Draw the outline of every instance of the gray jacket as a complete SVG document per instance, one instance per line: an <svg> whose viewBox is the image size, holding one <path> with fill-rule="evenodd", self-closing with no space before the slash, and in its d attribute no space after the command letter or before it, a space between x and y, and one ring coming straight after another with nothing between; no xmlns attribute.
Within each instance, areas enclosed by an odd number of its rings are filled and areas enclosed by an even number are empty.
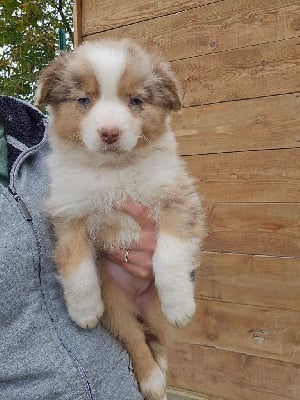
<svg viewBox="0 0 300 400"><path fill-rule="evenodd" d="M44 116L36 109L27 104L5 96L0 96L0 117L4 124L8 146L10 177L10 188L0 186L0 399L11 400L128 400L141 400L128 356L117 341L108 334L101 326L92 330L81 330L69 318L63 298L62 289L57 279L55 266L52 260L53 239L46 215L43 211L43 202L47 194L48 180L45 157L50 150L44 134L45 129Z"/></svg>

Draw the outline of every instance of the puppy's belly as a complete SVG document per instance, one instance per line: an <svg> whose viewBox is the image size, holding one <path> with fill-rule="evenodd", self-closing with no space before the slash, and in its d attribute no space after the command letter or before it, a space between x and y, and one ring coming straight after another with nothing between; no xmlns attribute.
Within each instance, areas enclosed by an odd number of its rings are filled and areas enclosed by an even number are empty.
<svg viewBox="0 0 300 400"><path fill-rule="evenodd" d="M108 214L103 214L97 213L89 217L88 222L88 229L91 239L94 241L97 251L101 252L106 251L111 251L129 247L133 243L137 243L139 240L141 228L133 218L126 214L117 211L113 211Z"/></svg>

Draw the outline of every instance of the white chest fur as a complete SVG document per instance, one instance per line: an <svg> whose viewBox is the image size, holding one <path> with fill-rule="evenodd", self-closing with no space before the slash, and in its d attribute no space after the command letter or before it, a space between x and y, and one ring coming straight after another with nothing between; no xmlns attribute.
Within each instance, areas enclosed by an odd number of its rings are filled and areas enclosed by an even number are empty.
<svg viewBox="0 0 300 400"><path fill-rule="evenodd" d="M100 246L105 248L124 247L133 241L138 240L140 228L131 217L117 211L114 207L129 199L142 204L148 206L156 217L159 212L159 202L163 188L173 183L182 167L181 163L177 156L175 151L162 151L154 150L145 157L140 157L122 165L97 164L89 162L78 153L70 152L54 151L49 158L49 166L51 181L50 197L48 203L48 208L53 217L58 216L68 219L87 218L90 235L94 241L101 241Z"/></svg>

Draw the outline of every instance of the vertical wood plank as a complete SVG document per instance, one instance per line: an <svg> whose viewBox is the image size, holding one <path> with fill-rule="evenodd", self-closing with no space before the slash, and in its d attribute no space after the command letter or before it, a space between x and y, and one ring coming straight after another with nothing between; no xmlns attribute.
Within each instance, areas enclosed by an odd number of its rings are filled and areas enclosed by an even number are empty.
<svg viewBox="0 0 300 400"><path fill-rule="evenodd" d="M73 12L74 32L74 47L77 48L82 42L82 0L73 0Z"/></svg>

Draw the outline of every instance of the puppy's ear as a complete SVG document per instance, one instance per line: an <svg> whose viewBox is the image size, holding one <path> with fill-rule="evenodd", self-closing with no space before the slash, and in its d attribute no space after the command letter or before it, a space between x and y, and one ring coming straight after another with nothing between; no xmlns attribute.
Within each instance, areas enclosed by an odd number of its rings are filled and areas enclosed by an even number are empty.
<svg viewBox="0 0 300 400"><path fill-rule="evenodd" d="M65 97L67 88L65 82L65 73L68 62L70 55L69 53L64 53L56 59L50 62L48 66L44 69L42 71L40 75L35 96L35 104L39 106L58 104L61 99Z"/></svg>
<svg viewBox="0 0 300 400"><path fill-rule="evenodd" d="M154 75L157 79L156 86L156 92L154 96L158 96L161 105L173 111L178 111L181 107L181 90L179 84L174 75L166 63L162 62L158 62L154 67L153 71Z"/></svg>

